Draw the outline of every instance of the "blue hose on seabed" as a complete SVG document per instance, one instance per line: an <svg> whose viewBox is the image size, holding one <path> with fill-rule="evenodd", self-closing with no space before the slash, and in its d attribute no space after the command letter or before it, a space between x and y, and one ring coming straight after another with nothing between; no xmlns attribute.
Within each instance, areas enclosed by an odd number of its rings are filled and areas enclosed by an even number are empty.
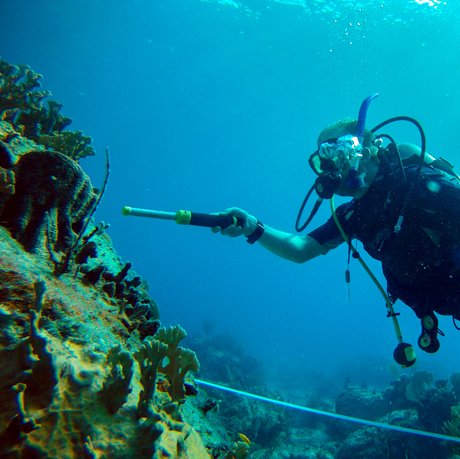
<svg viewBox="0 0 460 459"><path fill-rule="evenodd" d="M195 379L195 382L202 385L236 394L247 397L266 402L314 414L335 418L340 420L362 424L378 428L397 431L399 432L427 437L450 442L460 443L460 438L442 434L387 424L379 422L339 414L320 410L307 407L250 393L245 391L235 389L200 379Z"/></svg>

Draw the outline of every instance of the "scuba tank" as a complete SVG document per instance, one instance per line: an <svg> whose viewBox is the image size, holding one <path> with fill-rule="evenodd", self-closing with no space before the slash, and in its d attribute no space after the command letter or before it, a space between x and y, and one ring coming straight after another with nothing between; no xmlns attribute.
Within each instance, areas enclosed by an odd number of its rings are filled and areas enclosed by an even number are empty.
<svg viewBox="0 0 460 459"><path fill-rule="evenodd" d="M404 166L414 164L419 164L421 155L421 149L415 145L411 144L399 144L398 149L401 161ZM424 165L428 166L446 173L460 180L460 176L454 171L454 166L448 161L442 157L436 158L430 154L426 152L423 160Z"/></svg>

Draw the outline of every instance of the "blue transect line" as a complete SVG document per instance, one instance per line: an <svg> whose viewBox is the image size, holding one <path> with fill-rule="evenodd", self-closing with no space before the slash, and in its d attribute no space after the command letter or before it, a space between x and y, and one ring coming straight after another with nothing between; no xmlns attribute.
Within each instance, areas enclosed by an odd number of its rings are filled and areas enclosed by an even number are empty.
<svg viewBox="0 0 460 459"><path fill-rule="evenodd" d="M396 431L404 433L422 436L450 442L460 443L460 438L442 434L415 429L383 423L345 415L316 409L266 397L214 383L212 382L199 379L195 379L195 382L202 385L225 391L247 397L266 402L310 413L355 423L362 424L378 428Z"/></svg>

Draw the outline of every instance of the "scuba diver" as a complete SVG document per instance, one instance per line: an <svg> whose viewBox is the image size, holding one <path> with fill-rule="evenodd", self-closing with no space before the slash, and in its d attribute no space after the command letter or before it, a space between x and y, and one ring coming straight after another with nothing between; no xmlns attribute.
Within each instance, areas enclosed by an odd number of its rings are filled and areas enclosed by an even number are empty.
<svg viewBox="0 0 460 459"><path fill-rule="evenodd" d="M332 217L322 225L305 235L299 235L281 231L264 224L253 215L239 208L231 207L218 215L231 215L236 223L225 228L217 227L212 230L231 237L246 236L249 244L257 243L277 256L299 263L304 263L320 255L324 255L344 242L348 243L349 251L356 258L360 256L351 241L358 240L371 257L381 261L387 287L382 292L390 306L390 316L395 317L391 305L398 299L412 308L421 322L421 332L418 342L420 348L429 353L435 353L440 347L438 336L444 333L439 329L436 314L451 315L457 329L456 320L460 320L460 180L446 160L434 158L425 151L425 135L419 123L413 118L402 116L389 119L370 130L365 128L367 109L377 94L364 99L357 120L345 119L329 125L319 133L316 151L309 157L309 165L317 176L300 209L296 224L296 231L304 231L324 199L331 199ZM421 135L421 148L411 144L397 144L391 136L377 132L384 126L397 121L408 121L416 126ZM411 347L401 341L395 353L395 359L407 367L414 363L415 357L409 352ZM301 226L300 221L305 206L314 190L319 196L309 218ZM353 198L335 209L333 203L334 194Z"/></svg>

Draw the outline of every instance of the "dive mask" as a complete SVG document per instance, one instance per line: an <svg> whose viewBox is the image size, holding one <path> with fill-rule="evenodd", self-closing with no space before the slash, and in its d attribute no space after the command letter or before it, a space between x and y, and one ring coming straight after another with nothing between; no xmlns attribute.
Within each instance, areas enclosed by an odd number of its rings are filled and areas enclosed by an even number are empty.
<svg viewBox="0 0 460 459"><path fill-rule="evenodd" d="M317 175L321 175L332 172L342 172L347 169L358 169L359 163L362 156L362 146L357 136L350 135L346 135L335 139L329 139L321 143L318 149L310 156L309 161L310 166Z"/></svg>

